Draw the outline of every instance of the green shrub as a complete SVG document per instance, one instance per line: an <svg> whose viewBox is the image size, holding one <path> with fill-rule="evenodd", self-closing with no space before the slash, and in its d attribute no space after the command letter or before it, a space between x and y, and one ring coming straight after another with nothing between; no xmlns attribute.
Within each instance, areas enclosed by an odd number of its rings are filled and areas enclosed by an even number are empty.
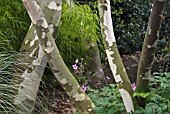
<svg viewBox="0 0 170 114"><path fill-rule="evenodd" d="M143 42L144 36L145 38L145 33L147 29L149 18L151 7L152 1L144 0L110 0L111 5L112 17L113 25L118 47L121 54L132 53L136 51L138 51L142 49ZM170 4L169 0L166 4L164 12L164 17L162 23L158 45L160 48L165 47L165 48L164 52L170 55L170 45L169 47L170 41L170 35L169 31L170 27L170 21L169 17L170 13L169 11L170 9L169 5ZM89 0L81 1L77 0L82 4L88 4L92 7L94 8L95 4L96 5L94 0Z"/></svg>
<svg viewBox="0 0 170 114"><path fill-rule="evenodd" d="M170 57L170 30L169 32L170 28L170 11L169 13L170 7L170 1L169 1L167 2L166 3L164 13L162 21L162 24L160 33L160 37L158 41L158 49L162 49L162 51L165 55L166 57Z"/></svg>
<svg viewBox="0 0 170 114"><path fill-rule="evenodd" d="M72 65L76 59L80 58L84 58L87 59L88 57L88 52L87 52L90 46L93 45L92 42L96 41L98 38L97 32L99 31L98 22L98 17L95 12L96 11L92 11L88 5L80 5L72 7L68 6L64 4L63 7L62 18L61 16L60 26L59 30L57 34L56 43L64 60L68 66Z"/></svg>
<svg viewBox="0 0 170 114"><path fill-rule="evenodd" d="M0 3L0 21L0 49L1 53L3 51L16 50L17 52L20 48L23 40L26 34L30 24L30 20L28 16L24 6L21 0L16 0L11 2L11 0L1 0Z"/></svg>

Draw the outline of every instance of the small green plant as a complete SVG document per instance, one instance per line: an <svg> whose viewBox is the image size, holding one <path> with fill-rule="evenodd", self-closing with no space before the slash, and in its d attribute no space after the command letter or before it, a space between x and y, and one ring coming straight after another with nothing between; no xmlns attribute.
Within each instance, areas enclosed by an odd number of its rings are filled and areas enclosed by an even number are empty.
<svg viewBox="0 0 170 114"><path fill-rule="evenodd" d="M163 97L168 98L166 99L170 99L170 94L169 96L170 90L170 72L164 72L160 73L157 72L153 73L153 78L151 80L151 86L152 88L150 89Z"/></svg>
<svg viewBox="0 0 170 114"><path fill-rule="evenodd" d="M150 96L148 95L152 95L151 94L150 92L141 92L135 91L133 95L135 97L139 97L146 98Z"/></svg>
<svg viewBox="0 0 170 114"><path fill-rule="evenodd" d="M97 114L119 114L125 112L126 112L125 109L124 105L119 92L117 87L116 84L109 84L109 86L106 86L100 89L101 90L96 90L92 89L89 87L87 87L87 92L89 96L95 104L97 107L93 109L93 112Z"/></svg>
<svg viewBox="0 0 170 114"><path fill-rule="evenodd" d="M170 94L169 96L170 90L170 72L160 72L162 73L155 72L157 73L153 73L153 78L151 78L150 86L151 88L151 92L147 93L133 93L138 95L136 96L146 97L147 99L147 103L145 107L146 108L140 108L133 113L136 114L169 114L170 112Z"/></svg>

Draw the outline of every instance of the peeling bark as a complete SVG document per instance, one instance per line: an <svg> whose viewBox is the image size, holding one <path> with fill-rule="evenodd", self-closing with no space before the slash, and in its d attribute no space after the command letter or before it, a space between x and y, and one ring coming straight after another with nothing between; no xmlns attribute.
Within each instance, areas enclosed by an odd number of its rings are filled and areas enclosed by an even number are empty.
<svg viewBox="0 0 170 114"><path fill-rule="evenodd" d="M130 80L129 82L128 76L126 72L120 56L118 50L114 34L113 29L111 16L110 5L110 1L108 0L98 0L99 7L98 5L101 25L101 31L103 38L105 48L111 70L114 78L119 88L119 91L123 100L125 107L127 112L131 112L134 111L134 107L137 107L138 105L135 98L133 96L133 91L131 87Z"/></svg>
<svg viewBox="0 0 170 114"><path fill-rule="evenodd" d="M66 2L69 6L74 7L75 5L74 1L72 0L66 0Z"/></svg>
<svg viewBox="0 0 170 114"><path fill-rule="evenodd" d="M93 107L95 107L95 106L91 100L84 92L79 85L74 77L68 69L63 60L56 45L52 35L53 31L54 31L53 26L49 25L44 17L44 15L42 11L36 1L37 0L23 0L23 2L31 19L31 20L34 25L36 29L37 34L41 45L47 58L51 68L58 81L59 81L63 88L66 92L71 98L79 110L83 113L89 113L91 112ZM54 10L61 11L61 5L62 0L58 0L60 4L57 4L49 3L47 7L49 7L53 9Z"/></svg>
<svg viewBox="0 0 170 114"><path fill-rule="evenodd" d="M23 62L27 64L28 65L20 65L20 67L21 67L19 71L17 71L15 75L21 75L22 81L20 82L19 83L18 93L14 96L14 101L13 103L19 108L20 112L25 113L31 113L33 110L39 86L45 67L47 63L47 59L41 46L39 45L38 44L38 38L35 28L32 23L28 32L21 47L20 52L24 54L24 56L30 56L26 59L20 62L24 63ZM48 8L47 9L47 4L53 0L46 1L48 0L39 0L38 3L40 4L41 8L43 11L47 22L54 26L56 32L58 25L61 14L61 11L52 10ZM52 2L54 2L58 3L58 0L56 0Z"/></svg>
<svg viewBox="0 0 170 114"><path fill-rule="evenodd" d="M88 79L89 82L91 87L95 88L95 86L96 86L98 82L103 81L105 78L101 62L99 51L98 47L97 42L92 42L93 45L91 45L88 52L90 59L88 63L88 68L86 72L84 74Z"/></svg>
<svg viewBox="0 0 170 114"><path fill-rule="evenodd" d="M139 64L137 76L137 90L141 90L141 89L145 91L149 91L149 81L151 77L151 70L152 64L154 57L155 51L157 40L159 36L159 31L161 24L162 17L163 13L164 6L166 1L164 0L153 0L153 4L149 20L148 25L148 29L147 29L145 37L142 51ZM143 99L140 99L141 105L145 106L144 105Z"/></svg>

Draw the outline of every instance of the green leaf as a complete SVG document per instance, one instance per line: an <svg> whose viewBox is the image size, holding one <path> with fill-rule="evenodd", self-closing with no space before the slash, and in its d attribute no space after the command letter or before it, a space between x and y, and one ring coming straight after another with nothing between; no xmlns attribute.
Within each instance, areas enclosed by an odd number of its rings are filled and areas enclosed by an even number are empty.
<svg viewBox="0 0 170 114"><path fill-rule="evenodd" d="M106 112L104 108L102 107L95 107L92 111L96 114L106 114Z"/></svg>
<svg viewBox="0 0 170 114"><path fill-rule="evenodd" d="M115 107L113 105L111 106L107 109L107 111L108 109L107 114L114 114L114 109Z"/></svg>

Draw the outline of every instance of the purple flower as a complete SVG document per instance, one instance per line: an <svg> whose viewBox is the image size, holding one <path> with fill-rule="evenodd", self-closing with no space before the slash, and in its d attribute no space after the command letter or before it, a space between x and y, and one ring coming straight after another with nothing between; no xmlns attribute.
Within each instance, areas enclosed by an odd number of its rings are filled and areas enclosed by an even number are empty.
<svg viewBox="0 0 170 114"><path fill-rule="evenodd" d="M111 80L110 79L107 75L106 78L107 80Z"/></svg>
<svg viewBox="0 0 170 114"><path fill-rule="evenodd" d="M136 88L136 86L134 82L133 84L131 84L132 89L135 90Z"/></svg>
<svg viewBox="0 0 170 114"><path fill-rule="evenodd" d="M85 92L87 88L85 88L87 87L83 85L82 88L83 91Z"/></svg>
<svg viewBox="0 0 170 114"><path fill-rule="evenodd" d="M78 66L75 64L71 66L74 68L72 69L77 70Z"/></svg>

